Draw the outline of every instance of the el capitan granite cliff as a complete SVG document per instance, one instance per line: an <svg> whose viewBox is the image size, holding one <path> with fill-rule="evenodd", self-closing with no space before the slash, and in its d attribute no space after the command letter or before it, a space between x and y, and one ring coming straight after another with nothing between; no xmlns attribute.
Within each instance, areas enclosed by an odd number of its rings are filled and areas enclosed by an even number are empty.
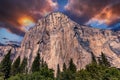
<svg viewBox="0 0 120 80"><path fill-rule="evenodd" d="M44 18L40 19L37 23L35 27L31 28L25 35L20 47L2 46L0 46L0 60L2 60L7 51L12 48L12 59L14 60L19 56L20 56L22 60L25 57L29 58L28 59L28 67L30 68L33 61L36 56L38 50L41 56L47 63L49 68L53 68L55 71L57 68L58 63L62 69L63 62L65 62L67 65L69 61L72 58L78 69L84 68L85 66L91 62L91 52L93 52L97 59L101 55L101 51L102 52L106 55L112 66L119 68L120 68L120 32L113 32L109 30L105 30L97 29L81 25L78 24L71 20L65 15L61 13L57 12L53 13L52 13Z"/></svg>

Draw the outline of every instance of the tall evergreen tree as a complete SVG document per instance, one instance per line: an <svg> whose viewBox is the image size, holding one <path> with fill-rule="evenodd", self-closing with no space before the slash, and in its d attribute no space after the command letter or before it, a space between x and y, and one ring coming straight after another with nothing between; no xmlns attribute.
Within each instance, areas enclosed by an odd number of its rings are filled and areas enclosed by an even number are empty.
<svg viewBox="0 0 120 80"><path fill-rule="evenodd" d="M43 67L47 66L46 65L46 63L43 58L42 58L40 66Z"/></svg>
<svg viewBox="0 0 120 80"><path fill-rule="evenodd" d="M97 64L97 62L94 54L93 53L92 51L91 53L92 59L92 63Z"/></svg>
<svg viewBox="0 0 120 80"><path fill-rule="evenodd" d="M3 70L1 70L4 74L4 79L6 79L10 77L11 66L11 62L12 62L10 58L11 50L9 50L9 51L5 56L3 60L1 62L1 69Z"/></svg>
<svg viewBox="0 0 120 80"><path fill-rule="evenodd" d="M73 59L70 59L69 66L69 68L68 69L74 73L75 73L77 69L76 70L76 65L74 64Z"/></svg>
<svg viewBox="0 0 120 80"><path fill-rule="evenodd" d="M107 66L105 67L110 67L111 66L110 63L104 53L102 51L101 55L102 65Z"/></svg>
<svg viewBox="0 0 120 80"><path fill-rule="evenodd" d="M60 76L60 67L58 63L57 68L57 79L59 80Z"/></svg>
<svg viewBox="0 0 120 80"><path fill-rule="evenodd" d="M44 68L48 69L48 65L45 61L44 64Z"/></svg>
<svg viewBox="0 0 120 80"><path fill-rule="evenodd" d="M20 55L14 62L12 66L12 73L10 74L14 75L18 74L20 70L19 67L20 69Z"/></svg>
<svg viewBox="0 0 120 80"><path fill-rule="evenodd" d="M31 70L33 72L39 71L40 69L40 54L38 52L37 55L33 62Z"/></svg>
<svg viewBox="0 0 120 80"><path fill-rule="evenodd" d="M64 62L63 67L63 71L66 71L67 67L66 69L66 64Z"/></svg>
<svg viewBox="0 0 120 80"><path fill-rule="evenodd" d="M27 68L27 58L25 57L22 62L20 66L20 73L26 73L27 71L26 72Z"/></svg>

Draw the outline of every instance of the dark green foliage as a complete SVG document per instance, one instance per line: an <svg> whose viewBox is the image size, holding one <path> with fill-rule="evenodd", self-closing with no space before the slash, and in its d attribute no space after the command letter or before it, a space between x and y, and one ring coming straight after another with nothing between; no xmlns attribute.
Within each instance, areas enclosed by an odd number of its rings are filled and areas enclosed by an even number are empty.
<svg viewBox="0 0 120 80"><path fill-rule="evenodd" d="M66 64L64 62L63 67L63 72L66 71L67 67L66 69Z"/></svg>
<svg viewBox="0 0 120 80"><path fill-rule="evenodd" d="M73 59L70 59L69 65L68 69L74 73L76 72L76 66L73 61Z"/></svg>
<svg viewBox="0 0 120 80"><path fill-rule="evenodd" d="M104 53L102 53L101 56L101 61L100 59L101 63L100 64L107 67L110 67L110 63L107 59Z"/></svg>
<svg viewBox="0 0 120 80"><path fill-rule="evenodd" d="M10 78L8 79L11 80L54 80L54 70L46 68L47 67L44 67L40 68L40 70L36 72L34 72L30 74L19 74L15 76L13 76Z"/></svg>
<svg viewBox="0 0 120 80"><path fill-rule="evenodd" d="M42 57L41 63L41 67L44 67L45 63L43 58Z"/></svg>
<svg viewBox="0 0 120 80"><path fill-rule="evenodd" d="M106 67L105 72L103 76L103 80L120 80L120 71L118 69L114 68L107 68Z"/></svg>
<svg viewBox="0 0 120 80"><path fill-rule="evenodd" d="M60 79L58 80L75 80L75 73L74 73L69 70L65 70L67 71L61 72Z"/></svg>
<svg viewBox="0 0 120 80"><path fill-rule="evenodd" d="M81 70L77 72L76 75L75 80L92 80L92 79L89 72L86 70Z"/></svg>
<svg viewBox="0 0 120 80"><path fill-rule="evenodd" d="M54 77L54 70L52 69L45 68L41 68L40 71L40 75L45 76L43 77L48 77L53 79Z"/></svg>
<svg viewBox="0 0 120 80"><path fill-rule="evenodd" d="M41 71L37 71L39 72L35 72L31 74L25 74L27 75L21 74L19 74L15 76L13 76L7 80L54 80L53 72L51 71L47 71L46 75L48 75L47 77L43 75L41 75ZM46 72L45 70L44 72ZM52 77L51 75L52 73ZM49 73L50 74L48 74L48 73Z"/></svg>
<svg viewBox="0 0 120 80"><path fill-rule="evenodd" d="M104 71L103 72L104 69L105 68L96 64L92 64L94 63L87 65L86 67L86 71L88 71L90 76L92 79L96 79L101 80L101 77Z"/></svg>
<svg viewBox="0 0 120 80"><path fill-rule="evenodd" d="M91 53L92 59L92 63L97 64L97 62L94 54L93 53L92 51Z"/></svg>
<svg viewBox="0 0 120 80"><path fill-rule="evenodd" d="M119 80L120 78L120 71L118 69L114 68L109 68L98 65L93 64L89 64L91 65L88 65L89 69L85 69L75 72L77 73L73 73L69 70L65 70L67 71L61 72L61 74L59 80ZM13 76L7 80L55 80L53 70L49 69L42 68L41 70L40 68L40 71L32 73L33 74L19 74L15 76Z"/></svg>
<svg viewBox="0 0 120 80"><path fill-rule="evenodd" d="M4 77L4 79L6 79L10 77L11 65L11 59L10 58L11 50L9 50L9 51L5 56L3 60L1 62L1 72L3 73Z"/></svg>
<svg viewBox="0 0 120 80"><path fill-rule="evenodd" d="M97 64L97 62L93 53L92 54L92 60L91 64L90 64L85 67L87 68L76 72L72 72L75 70L71 67L70 66L70 65L69 66L69 68L65 71L61 72L60 79L61 80L119 80L120 78L120 72L118 69L114 68L111 68L107 65L111 65L110 64L105 56L103 55L101 55L101 58L98 59L99 64ZM70 63L68 64L73 64L73 63L72 59L70 62ZM104 67L103 65L104 63ZM103 56L103 59L102 57Z"/></svg>
<svg viewBox="0 0 120 80"><path fill-rule="evenodd" d="M66 65L64 62L63 67L63 72L61 72L60 77L60 79L58 80L75 80L76 67L74 63L73 64L73 59L70 59L69 66L67 70Z"/></svg>
<svg viewBox="0 0 120 80"><path fill-rule="evenodd" d="M24 58L20 66L20 73L27 73L27 58Z"/></svg>
<svg viewBox="0 0 120 80"><path fill-rule="evenodd" d="M9 79L7 76L8 80L120 80L120 70L119 70L116 68L111 67L109 66L110 64L107 59L105 55L103 54L102 53L101 58L98 59L99 64L98 65L94 55L92 53L92 60L91 64L87 65L86 68L87 69L81 69L83 70L76 71L76 67L75 64L74 64L72 59L70 60L68 69L67 70L66 65L64 62L63 67L63 72L60 71L60 67L58 63L57 70L57 78L54 77L54 71L51 69L49 69L47 63L42 59L41 63L40 60L40 56L41 55L37 54L36 58L33 63L34 63L34 68L39 68L39 71L38 69L34 71L33 72L28 74L24 74L25 65L27 64L27 59L25 58L22 62L20 66L21 68L20 67L21 73L19 74L14 75L16 76L11 76ZM7 61L8 62L10 61L10 54L8 58L8 53L7 55L6 54L7 58L8 59L3 59L3 60L0 66L1 71L3 71L3 63L8 65L9 64L5 62ZM0 80L4 80L4 78L0 72ZM19 56L17 61L17 58L16 61L13 63L19 63ZM5 69L8 70L8 67ZM35 67L38 66L40 67ZM9 58L9 61L8 60Z"/></svg>
<svg viewBox="0 0 120 80"><path fill-rule="evenodd" d="M40 58L40 57L39 53L38 53L33 63L34 66L33 67L37 69L33 69L35 70L30 74L31 73L27 74L22 74L25 72L21 72L21 74L18 74L9 78L9 80L54 80L54 70L48 68L48 66L46 62L45 63L43 59L42 58L42 62L40 62ZM22 69L21 67L20 70L23 69L21 70L25 69L25 65L28 63L26 63L27 61L26 57L22 62L21 65ZM40 64L40 63L41 63L41 67Z"/></svg>
<svg viewBox="0 0 120 80"><path fill-rule="evenodd" d="M54 78L54 70L48 68L48 66L46 62L42 59L41 65L43 66L41 67L40 68L40 74L43 76L47 77Z"/></svg>
<svg viewBox="0 0 120 80"><path fill-rule="evenodd" d="M58 63L57 68L57 79L61 78L60 77L60 67Z"/></svg>
<svg viewBox="0 0 120 80"><path fill-rule="evenodd" d="M46 62L44 62L44 68L48 69L48 66Z"/></svg>
<svg viewBox="0 0 120 80"><path fill-rule="evenodd" d="M48 65L47 64L44 60L43 58L42 58L40 66L42 67L40 68L44 68L48 69Z"/></svg>
<svg viewBox="0 0 120 80"><path fill-rule="evenodd" d="M110 68L105 66L92 63L88 65L87 64L86 69L82 70L81 70L76 73L75 80L119 80L120 78L120 71L118 69L114 68Z"/></svg>
<svg viewBox="0 0 120 80"><path fill-rule="evenodd" d="M37 55L33 62L31 70L33 71L31 72L35 72L40 70L40 54L38 52Z"/></svg>
<svg viewBox="0 0 120 80"><path fill-rule="evenodd" d="M15 75L19 73L20 71L20 67L19 69L20 63L20 55L14 62L12 66L12 75Z"/></svg>

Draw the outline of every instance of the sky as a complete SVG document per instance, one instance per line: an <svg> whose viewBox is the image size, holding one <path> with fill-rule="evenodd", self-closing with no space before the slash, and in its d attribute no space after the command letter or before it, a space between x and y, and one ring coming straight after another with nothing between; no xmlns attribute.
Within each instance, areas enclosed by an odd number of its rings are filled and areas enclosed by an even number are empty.
<svg viewBox="0 0 120 80"><path fill-rule="evenodd" d="M0 0L0 43L5 44L17 44L19 45L28 29L34 26L38 19L42 18L53 12L54 12L58 11L63 13L73 20L74 21L82 25L85 25L90 26L95 28L106 29L119 30L120 28L120 0Z"/></svg>

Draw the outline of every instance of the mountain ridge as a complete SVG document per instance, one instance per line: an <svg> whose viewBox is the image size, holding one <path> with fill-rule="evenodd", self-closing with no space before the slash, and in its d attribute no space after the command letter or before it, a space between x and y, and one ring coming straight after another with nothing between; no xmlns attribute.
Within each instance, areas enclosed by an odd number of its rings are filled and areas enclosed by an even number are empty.
<svg viewBox="0 0 120 80"><path fill-rule="evenodd" d="M85 66L91 62L91 52L93 52L97 59L101 54L101 52L105 53L105 54L110 62L111 62L111 65L115 67L120 68L120 64L119 66L120 60L119 56L120 50L119 52L120 46L119 47L120 41L120 37L119 32L113 32L109 30L103 30L89 27L77 24L65 15L59 12L54 12L56 13L52 13L44 18L38 20L37 24L26 33L20 47L16 48L12 48L12 55L14 55L12 59L14 60L19 56L20 56L22 60L25 57L29 58L28 59L28 68L30 68L33 61L38 51L41 55L42 58L48 63L48 67L51 68L52 68L56 71L58 63L59 64L62 71L62 66L64 62L68 65L69 60L72 58L78 69L85 68ZM0 47L0 50L3 55L5 55L10 48L7 49L7 46L6 48ZM4 56L0 56L1 60L3 57Z"/></svg>

